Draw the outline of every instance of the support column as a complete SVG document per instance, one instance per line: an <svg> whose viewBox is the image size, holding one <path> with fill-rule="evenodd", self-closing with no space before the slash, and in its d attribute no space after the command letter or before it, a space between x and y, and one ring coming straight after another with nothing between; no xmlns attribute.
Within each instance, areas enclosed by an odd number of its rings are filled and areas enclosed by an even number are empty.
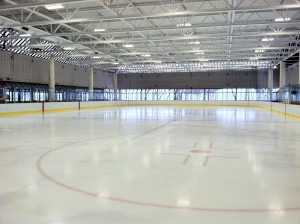
<svg viewBox="0 0 300 224"><path fill-rule="evenodd" d="M280 62L280 81L279 85L281 85L278 87L283 88L285 85L286 71L285 66L286 68L286 63L284 62Z"/></svg>
<svg viewBox="0 0 300 224"><path fill-rule="evenodd" d="M118 100L117 95L117 88L118 90L117 86L118 82L117 84L117 73L114 73L113 77L114 79L114 100Z"/></svg>
<svg viewBox="0 0 300 224"><path fill-rule="evenodd" d="M92 65L90 68L89 79L89 101L92 101L93 99L93 81L94 73Z"/></svg>
<svg viewBox="0 0 300 224"><path fill-rule="evenodd" d="M273 82L273 71L274 70L270 69L268 71L268 86L270 93L270 100L272 103L272 96Z"/></svg>
<svg viewBox="0 0 300 224"><path fill-rule="evenodd" d="M49 100L50 102L55 101L55 68L54 59L52 58L51 57L50 62L49 83Z"/></svg>

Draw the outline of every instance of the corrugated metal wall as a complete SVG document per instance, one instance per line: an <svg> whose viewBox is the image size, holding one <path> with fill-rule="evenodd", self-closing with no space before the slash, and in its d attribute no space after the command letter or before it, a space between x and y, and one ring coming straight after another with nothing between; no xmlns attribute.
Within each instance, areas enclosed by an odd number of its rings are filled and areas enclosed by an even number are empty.
<svg viewBox="0 0 300 224"><path fill-rule="evenodd" d="M9 52L0 52L0 78L5 81L22 82L28 83L49 84L49 60L47 60L31 57L25 55L13 54ZM81 87L88 87L89 83L89 69L55 62L55 81L56 85L76 86ZM103 72L94 70L94 88L106 88L113 89L113 75L108 73Z"/></svg>

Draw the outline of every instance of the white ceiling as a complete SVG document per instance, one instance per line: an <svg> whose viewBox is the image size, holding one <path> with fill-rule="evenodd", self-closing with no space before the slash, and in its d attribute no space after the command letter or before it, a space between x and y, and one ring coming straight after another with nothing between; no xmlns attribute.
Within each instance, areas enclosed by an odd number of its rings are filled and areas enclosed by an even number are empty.
<svg viewBox="0 0 300 224"><path fill-rule="evenodd" d="M56 61L83 66L92 66L97 69L122 73L141 72L190 72L214 70L272 68L287 58L299 51L300 41L300 0L158 0L50 0L46 1L30 0L1 0L0 5L0 43L3 49L42 58L54 57ZM64 8L52 10L46 9L45 5L58 4ZM22 34L30 34L30 37L19 36ZM105 29L105 31L95 31L95 29Z"/></svg>

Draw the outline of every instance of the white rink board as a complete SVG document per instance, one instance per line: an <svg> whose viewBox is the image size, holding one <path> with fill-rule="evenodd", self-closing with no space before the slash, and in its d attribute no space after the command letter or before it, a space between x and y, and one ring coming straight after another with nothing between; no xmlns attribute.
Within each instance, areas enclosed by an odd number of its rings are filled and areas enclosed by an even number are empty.
<svg viewBox="0 0 300 224"><path fill-rule="evenodd" d="M91 102L85 101L80 102L81 109L85 109L98 107L117 106L127 106L150 105L171 105L178 106L182 105L209 106L237 106L262 107L267 109L289 114L292 115L300 116L300 106L296 105L287 104L256 101L93 101ZM42 111L42 103L17 103L13 104L0 104L0 113L28 112L32 111L33 112ZM79 108L79 102L46 102L44 106L45 111L50 110L68 110L73 109L75 110Z"/></svg>

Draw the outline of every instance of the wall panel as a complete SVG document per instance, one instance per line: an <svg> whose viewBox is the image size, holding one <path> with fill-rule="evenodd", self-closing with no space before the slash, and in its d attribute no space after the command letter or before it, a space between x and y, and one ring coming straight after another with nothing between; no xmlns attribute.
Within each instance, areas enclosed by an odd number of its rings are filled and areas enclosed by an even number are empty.
<svg viewBox="0 0 300 224"><path fill-rule="evenodd" d="M24 55L14 54L9 52L1 51L0 54L0 79L7 81L22 82L44 84L49 84L49 68L50 70L49 60L40 59ZM58 85L74 86L83 87L88 87L89 81L89 69L71 65L55 62L55 83ZM105 73L100 71L94 70L94 88L108 88L113 89L113 74Z"/></svg>
<svg viewBox="0 0 300 224"><path fill-rule="evenodd" d="M298 66L294 66L290 68L287 68L286 73L286 85L291 85L298 84L300 83L299 80L299 70Z"/></svg>
<svg viewBox="0 0 300 224"><path fill-rule="evenodd" d="M192 89L203 88L257 88L258 84L258 72L256 71L238 72L240 71L231 71L227 72L208 72L186 73L181 73L141 74L118 74L118 88L129 89L147 89L152 88L157 89L187 89L194 88ZM262 88L267 88L267 82L261 84Z"/></svg>
<svg viewBox="0 0 300 224"><path fill-rule="evenodd" d="M94 88L104 88L113 89L114 87L113 78L113 74L112 74L105 72L94 70Z"/></svg>

